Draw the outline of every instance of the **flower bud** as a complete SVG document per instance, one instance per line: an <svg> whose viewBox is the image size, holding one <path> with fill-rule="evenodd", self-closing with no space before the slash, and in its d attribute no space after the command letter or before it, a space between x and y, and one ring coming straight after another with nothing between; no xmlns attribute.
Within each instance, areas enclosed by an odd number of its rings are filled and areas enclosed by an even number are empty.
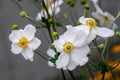
<svg viewBox="0 0 120 80"><path fill-rule="evenodd" d="M15 25L12 25L12 30L17 30L18 29L18 25L17 24L13 24Z"/></svg>
<svg viewBox="0 0 120 80"><path fill-rule="evenodd" d="M48 23L53 24L54 22L54 21L51 17L49 20L48 18Z"/></svg>
<svg viewBox="0 0 120 80"><path fill-rule="evenodd" d="M105 47L105 45L104 44L100 44L98 47L101 49L104 49Z"/></svg>
<svg viewBox="0 0 120 80"><path fill-rule="evenodd" d="M116 31L115 35L118 37L120 37L120 31Z"/></svg>
<svg viewBox="0 0 120 80"><path fill-rule="evenodd" d="M21 11L20 14L21 17L25 17L26 16L26 12L25 11Z"/></svg>
<svg viewBox="0 0 120 80"><path fill-rule="evenodd" d="M80 0L81 4L83 4L83 6L86 2L86 0Z"/></svg>
<svg viewBox="0 0 120 80"><path fill-rule="evenodd" d="M69 6L70 5L72 1L70 0L66 0L66 2Z"/></svg>
<svg viewBox="0 0 120 80"><path fill-rule="evenodd" d="M38 1L43 2L45 0L40 0Z"/></svg>
<svg viewBox="0 0 120 80"><path fill-rule="evenodd" d="M72 1L70 5L72 7L74 7L75 5Z"/></svg>
<svg viewBox="0 0 120 80"><path fill-rule="evenodd" d="M90 7L89 4L85 4L84 7L86 10L89 10Z"/></svg>
<svg viewBox="0 0 120 80"><path fill-rule="evenodd" d="M55 38L59 37L58 36L58 32L54 31L53 33L52 31L52 36Z"/></svg>

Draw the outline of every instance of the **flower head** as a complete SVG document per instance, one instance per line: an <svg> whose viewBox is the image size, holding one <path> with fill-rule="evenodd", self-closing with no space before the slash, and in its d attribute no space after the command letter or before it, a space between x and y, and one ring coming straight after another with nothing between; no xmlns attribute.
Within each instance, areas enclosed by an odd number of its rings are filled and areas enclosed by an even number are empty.
<svg viewBox="0 0 120 80"><path fill-rule="evenodd" d="M60 36L58 40L55 40L53 44L55 47L57 51L61 53L57 60L56 61L56 66L57 68L61 68L71 70L75 69L77 65L80 65L81 66L86 64L88 60L88 59L87 55L90 50L89 48L85 43L86 38L87 36L84 31L79 31L73 27L69 25L68 27L67 25L67 30L64 34Z"/></svg>
<svg viewBox="0 0 120 80"><path fill-rule="evenodd" d="M56 0L55 2L52 0L44 0L47 8L48 12L50 15L51 16L54 14L52 13L57 14L60 12L60 7L58 6L62 5L63 1L64 0ZM44 8L41 10L42 11L38 13L36 18L37 20L41 20L42 17L48 18L48 16L46 10Z"/></svg>
<svg viewBox="0 0 120 80"><path fill-rule="evenodd" d="M24 29L23 31L23 29L17 30L13 30L11 34L10 33L9 38L12 43L11 47L11 51L15 54L20 54L21 53L23 57L27 60L33 61L33 57L34 55L33 50L35 50L40 46L41 42L38 38L34 37L36 30L36 28L30 24L28 24Z"/></svg>
<svg viewBox="0 0 120 80"><path fill-rule="evenodd" d="M92 40L96 38L96 34L97 35L101 37L112 37L114 35L114 31L106 28L102 28L98 27L98 25L96 24L98 24L96 20L92 18L86 18L83 16L78 20L83 24L81 25L76 27L76 29L85 31L88 36L87 43L89 44Z"/></svg>
<svg viewBox="0 0 120 80"><path fill-rule="evenodd" d="M97 3L99 1L97 0L92 0L93 3L96 9L96 12L92 12L93 17L97 19L102 27L103 26L114 29L118 28L116 27L118 26L114 23L115 17L111 15L111 14L107 12L103 12L101 8L99 7Z"/></svg>

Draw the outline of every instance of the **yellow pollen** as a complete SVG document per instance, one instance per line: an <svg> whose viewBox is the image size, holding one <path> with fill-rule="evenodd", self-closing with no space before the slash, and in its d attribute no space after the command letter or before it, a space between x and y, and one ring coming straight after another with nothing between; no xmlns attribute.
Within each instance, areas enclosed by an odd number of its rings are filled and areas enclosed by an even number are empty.
<svg viewBox="0 0 120 80"><path fill-rule="evenodd" d="M66 42L63 46L63 48L64 52L69 53L71 53L72 52L74 47L72 43L70 42Z"/></svg>
<svg viewBox="0 0 120 80"><path fill-rule="evenodd" d="M90 19L86 21L87 26L91 27L92 28L96 27L97 26L97 22L94 20Z"/></svg>
<svg viewBox="0 0 120 80"><path fill-rule="evenodd" d="M24 48L26 48L28 45L28 40L24 37L23 37L19 39L18 43L19 47Z"/></svg>

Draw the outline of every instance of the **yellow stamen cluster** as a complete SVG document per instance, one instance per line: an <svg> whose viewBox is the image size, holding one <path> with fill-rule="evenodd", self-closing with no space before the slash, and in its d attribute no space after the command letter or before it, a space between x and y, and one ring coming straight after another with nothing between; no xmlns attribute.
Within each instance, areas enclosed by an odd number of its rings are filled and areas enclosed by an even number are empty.
<svg viewBox="0 0 120 80"><path fill-rule="evenodd" d="M52 2L48 2L46 6L47 6L47 9L50 9L52 4L50 3Z"/></svg>
<svg viewBox="0 0 120 80"><path fill-rule="evenodd" d="M19 47L24 48L26 48L28 45L28 40L24 37L23 37L19 39L18 43Z"/></svg>
<svg viewBox="0 0 120 80"><path fill-rule="evenodd" d="M91 27L92 28L96 27L97 26L97 22L95 20L91 19L90 19L86 21L87 26Z"/></svg>
<svg viewBox="0 0 120 80"><path fill-rule="evenodd" d="M72 43L70 42L66 42L63 46L63 48L64 52L69 53L71 53L73 51L74 47Z"/></svg>

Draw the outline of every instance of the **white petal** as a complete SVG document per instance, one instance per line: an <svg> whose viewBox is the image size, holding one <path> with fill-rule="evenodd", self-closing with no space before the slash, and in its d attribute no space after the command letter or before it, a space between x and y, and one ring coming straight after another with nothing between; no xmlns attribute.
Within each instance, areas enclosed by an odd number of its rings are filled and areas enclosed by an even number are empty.
<svg viewBox="0 0 120 80"><path fill-rule="evenodd" d="M27 61L29 59L27 55L28 54L26 54L22 52L21 54Z"/></svg>
<svg viewBox="0 0 120 80"><path fill-rule="evenodd" d="M42 18L42 14L40 13L38 13L36 19L37 20L41 20Z"/></svg>
<svg viewBox="0 0 120 80"><path fill-rule="evenodd" d="M55 53L56 54L54 50L53 49L49 49L48 48L47 53L50 57L54 57Z"/></svg>
<svg viewBox="0 0 120 80"><path fill-rule="evenodd" d="M102 28L96 27L95 30L96 30L96 34L102 37L112 37L114 35L114 31L106 28Z"/></svg>
<svg viewBox="0 0 120 80"><path fill-rule="evenodd" d="M27 25L26 25L24 29L24 33L23 33L26 38L27 36L27 38L29 41L33 39L35 34L36 30L35 26L34 26L30 24L29 24Z"/></svg>
<svg viewBox="0 0 120 80"><path fill-rule="evenodd" d="M97 4L98 0L90 0L94 2L93 3Z"/></svg>
<svg viewBox="0 0 120 80"><path fill-rule="evenodd" d="M87 55L90 50L88 46L86 46L76 49L74 49L73 53L71 55L71 59L75 62L81 66L87 63L88 62L88 58Z"/></svg>
<svg viewBox="0 0 120 80"><path fill-rule="evenodd" d="M28 60L33 61L33 58L34 54L32 50L28 48L27 48L22 51L22 55L24 55L24 57L27 56ZM25 59L26 59L26 58L25 57Z"/></svg>
<svg viewBox="0 0 120 80"><path fill-rule="evenodd" d="M63 43L59 40L55 40L53 44L55 48L56 48L58 52L62 52L63 50Z"/></svg>
<svg viewBox="0 0 120 80"><path fill-rule="evenodd" d="M83 31L88 35L90 30L90 27L85 25L81 25L74 27L78 30Z"/></svg>
<svg viewBox="0 0 120 80"><path fill-rule="evenodd" d="M62 68L68 65L69 61L69 54L65 53L61 53L57 60L56 61L56 67L58 68Z"/></svg>
<svg viewBox="0 0 120 80"><path fill-rule="evenodd" d="M88 44L90 44L96 37L96 33L95 35L94 29L92 29L87 37L86 42Z"/></svg>
<svg viewBox="0 0 120 80"><path fill-rule="evenodd" d="M82 46L86 44L85 42L87 38L87 34L83 31L78 30L80 31L77 33L75 38L73 42L74 47L78 47Z"/></svg>
<svg viewBox="0 0 120 80"><path fill-rule="evenodd" d="M17 43L12 43L11 48L12 46L11 51L15 54L20 54L22 51L22 47L21 49Z"/></svg>
<svg viewBox="0 0 120 80"><path fill-rule="evenodd" d="M69 62L69 63L66 68L71 71L75 69L77 65L74 61L73 62L71 58Z"/></svg>
<svg viewBox="0 0 120 80"><path fill-rule="evenodd" d="M29 43L28 46L31 48L29 49L36 50L41 44L41 40L37 39L39 38L34 37Z"/></svg>
<svg viewBox="0 0 120 80"><path fill-rule="evenodd" d="M48 64L50 67L54 67L55 66L54 63L53 63L49 61L48 60Z"/></svg>
<svg viewBox="0 0 120 80"><path fill-rule="evenodd" d="M16 43L17 43L19 39L20 39L22 35L20 31L16 30L13 30L11 34L9 36L10 41Z"/></svg>

